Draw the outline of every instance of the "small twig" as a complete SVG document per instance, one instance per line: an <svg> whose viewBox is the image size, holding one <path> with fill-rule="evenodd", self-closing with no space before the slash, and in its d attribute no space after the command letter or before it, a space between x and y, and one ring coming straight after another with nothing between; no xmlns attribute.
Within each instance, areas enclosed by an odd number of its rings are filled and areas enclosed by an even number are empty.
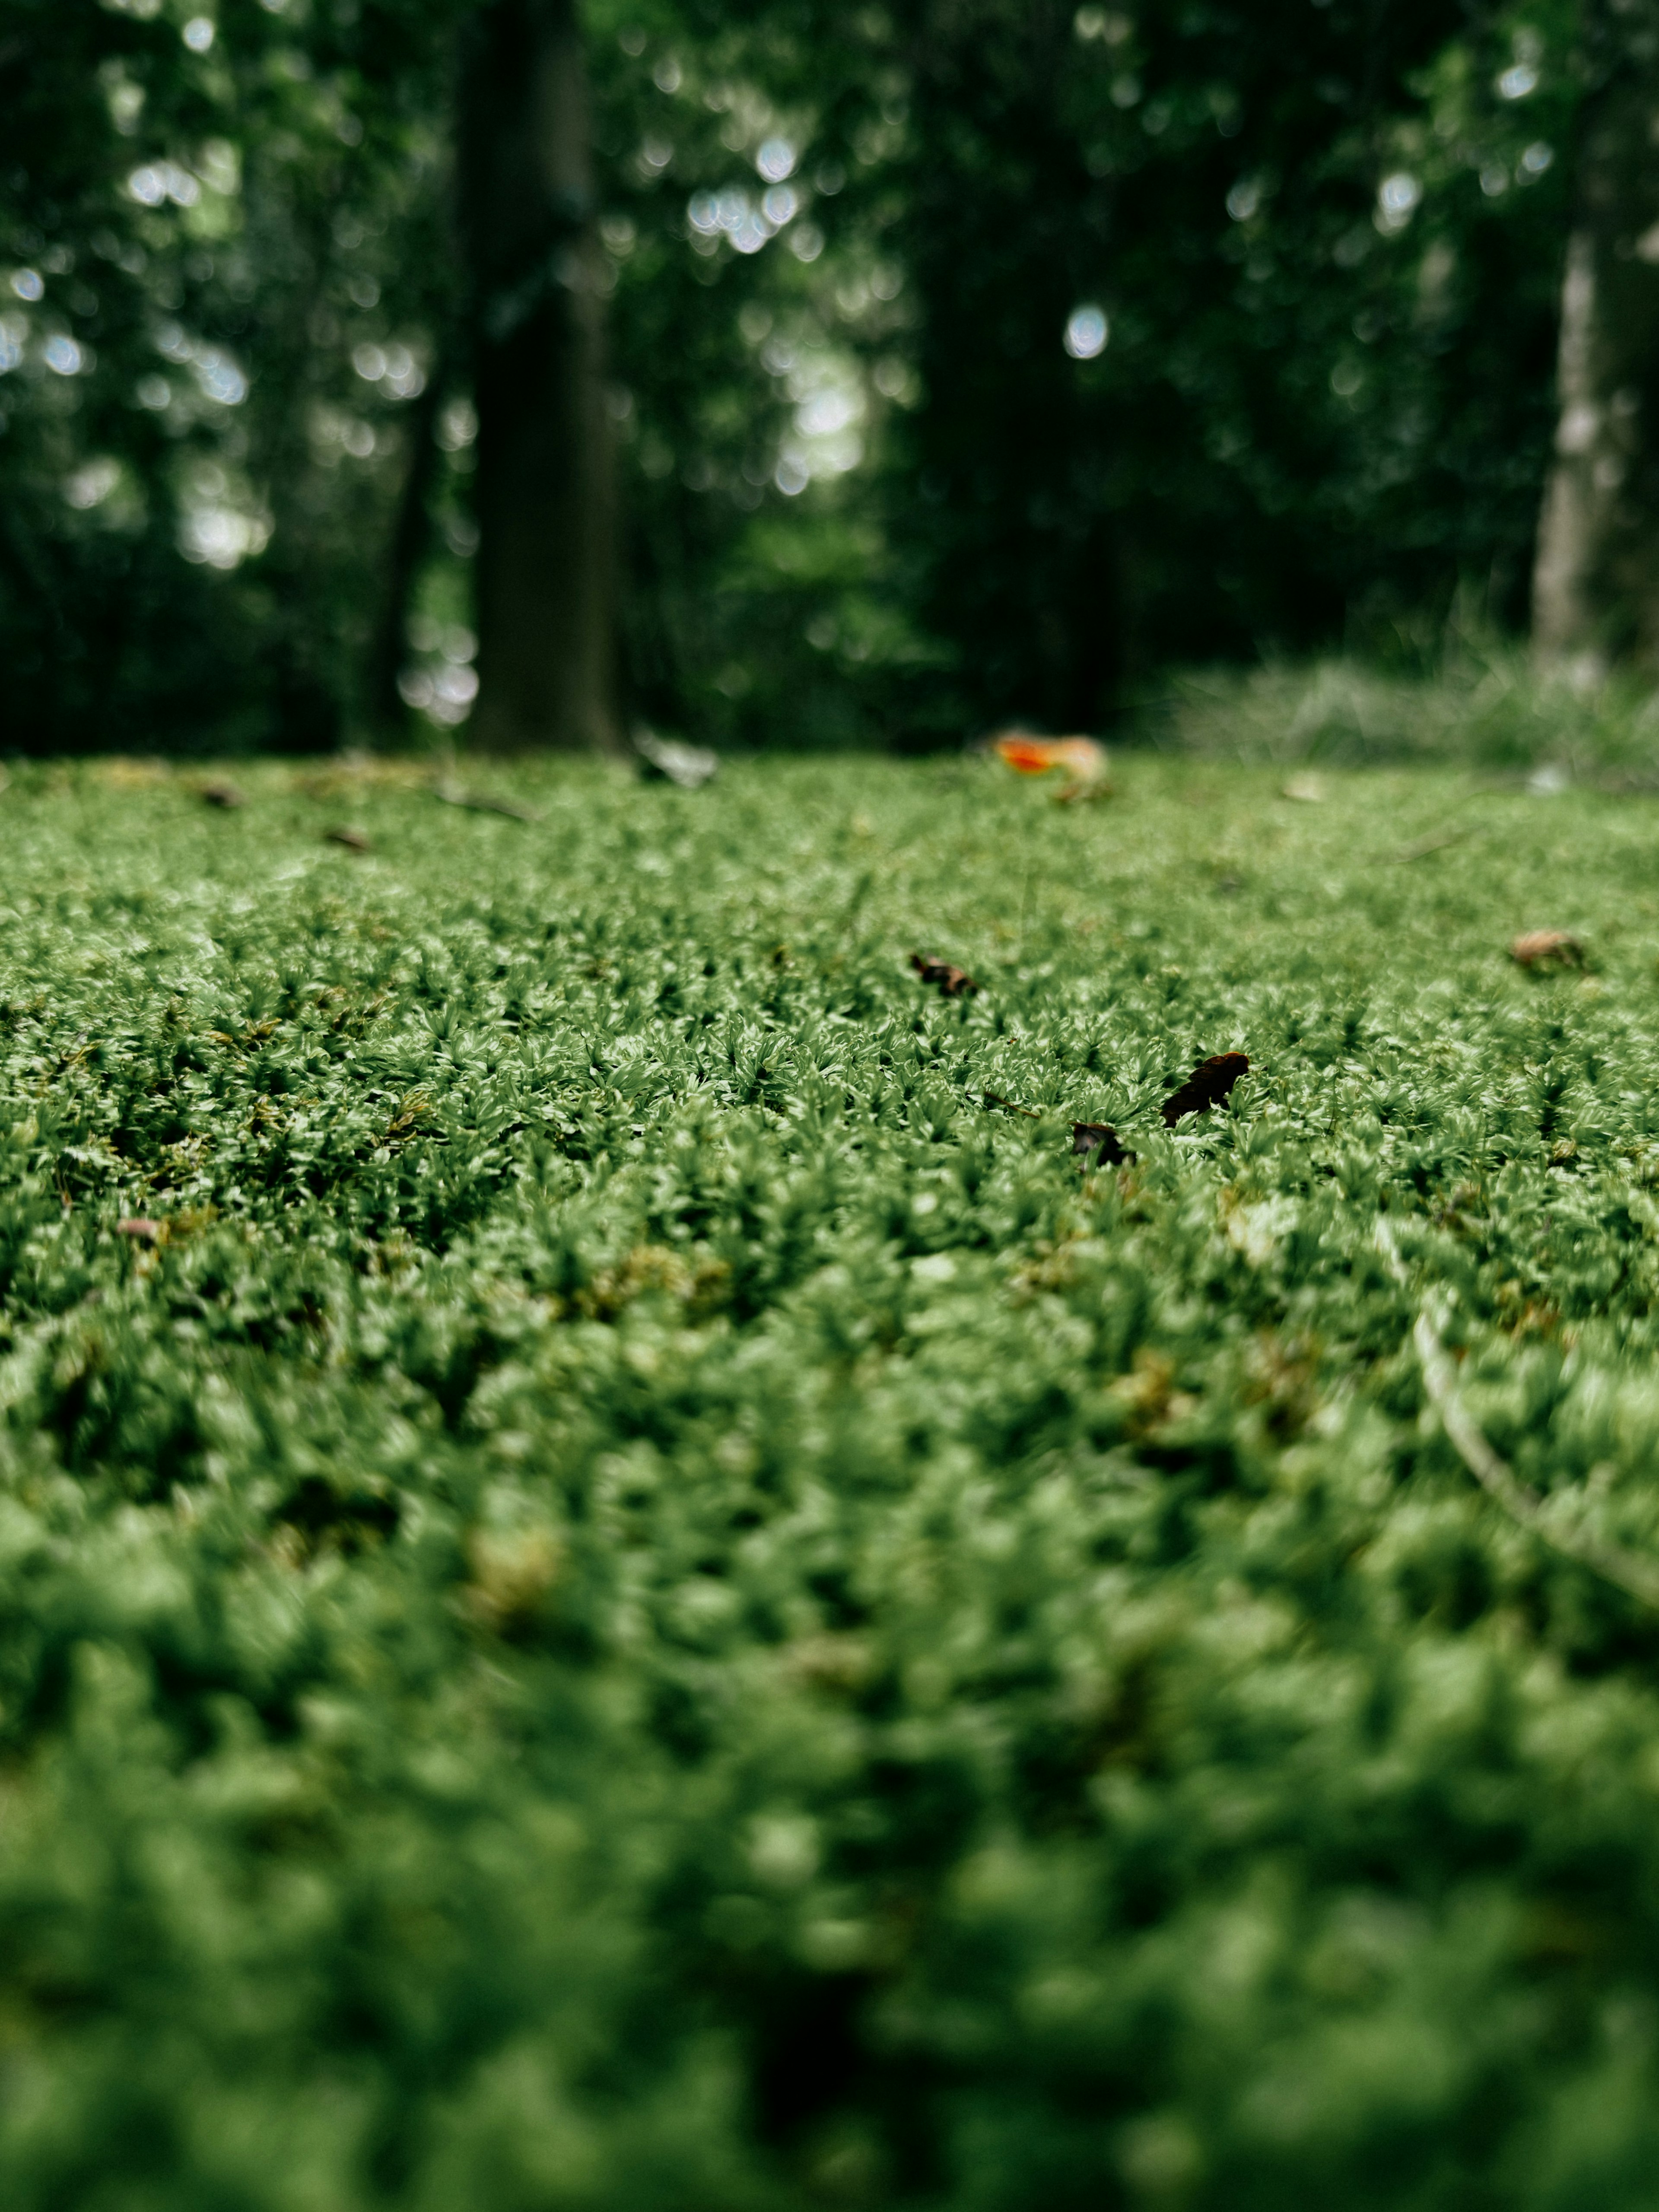
<svg viewBox="0 0 1659 2212"><path fill-rule="evenodd" d="M443 803L464 809L493 813L531 823L537 823L543 818L538 811L507 799L466 790L447 782L434 787L434 795Z"/></svg>
<svg viewBox="0 0 1659 2212"><path fill-rule="evenodd" d="M1036 1110L1025 1108L988 1089L984 1093L984 1103L987 1108L1000 1109L1027 1118L1042 1119L1042 1115Z"/></svg>
<svg viewBox="0 0 1659 2212"><path fill-rule="evenodd" d="M1455 1367L1425 1305L1417 1313L1412 1336L1427 1393L1449 1441L1472 1474L1505 1513L1556 1553L1587 1568L1644 1604L1659 1609L1659 1564L1617 1544L1551 1526L1546 1498L1522 1482L1492 1446L1459 1397ZM1379 1217L1375 1240L1393 1278L1407 1289L1410 1280L1386 1221Z"/></svg>
<svg viewBox="0 0 1659 2212"><path fill-rule="evenodd" d="M1476 834L1478 825L1469 825L1462 828L1437 833L1421 839L1390 854L1380 856L1380 865L1400 865L1407 864L1461 842Z"/></svg>
<svg viewBox="0 0 1659 2212"><path fill-rule="evenodd" d="M1428 1392L1449 1441L1483 1487L1517 1523L1526 1528L1559 1553L1586 1567L1646 1605L1659 1609L1659 1565L1613 1543L1604 1542L1594 1536L1557 1530L1547 1523L1546 1500L1522 1482L1492 1448L1457 1395L1454 1367L1425 1310L1415 1320L1413 1339Z"/></svg>

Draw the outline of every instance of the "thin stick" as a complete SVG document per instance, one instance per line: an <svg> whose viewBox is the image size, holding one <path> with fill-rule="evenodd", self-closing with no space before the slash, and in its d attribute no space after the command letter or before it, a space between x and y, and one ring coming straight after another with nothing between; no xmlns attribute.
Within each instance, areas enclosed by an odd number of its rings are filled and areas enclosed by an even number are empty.
<svg viewBox="0 0 1659 2212"><path fill-rule="evenodd" d="M1428 1395L1455 1449L1474 1478L1507 1515L1558 1554L1587 1568L1643 1603L1659 1610L1659 1564L1617 1544L1552 1527L1545 1498L1522 1482L1492 1448L1458 1395L1455 1366L1425 1307L1419 1310L1412 1335ZM1376 1241L1392 1276L1405 1288L1410 1281L1385 1220L1378 1218Z"/></svg>
<svg viewBox="0 0 1659 2212"><path fill-rule="evenodd" d="M1395 853L1382 857L1382 865L1402 865L1410 863L1459 842L1478 833L1478 824L1446 832L1436 833L1422 838Z"/></svg>
<svg viewBox="0 0 1659 2212"><path fill-rule="evenodd" d="M434 795L443 803L465 809L496 814L532 823L538 823L543 818L538 812L507 799L466 790L449 782L433 786Z"/></svg>

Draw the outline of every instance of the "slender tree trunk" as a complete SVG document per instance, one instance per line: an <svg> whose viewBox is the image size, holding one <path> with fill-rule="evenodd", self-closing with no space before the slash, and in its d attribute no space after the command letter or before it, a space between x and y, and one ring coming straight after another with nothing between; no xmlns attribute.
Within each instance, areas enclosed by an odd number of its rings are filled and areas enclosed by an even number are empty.
<svg viewBox="0 0 1659 2212"><path fill-rule="evenodd" d="M1586 25L1599 82L1583 114L1577 211L1565 262L1559 362L1559 416L1554 459L1541 510L1534 581L1533 637L1540 662L1590 684L1617 662L1629 660L1659 673L1659 149L1652 126L1659 110L1659 6L1655 0L1595 0Z"/></svg>
<svg viewBox="0 0 1659 2212"><path fill-rule="evenodd" d="M603 333L583 56L574 0L489 0L471 20L463 73L459 130L462 234L474 292L475 392L480 424L476 495L480 543L476 568L481 687L473 739L485 748L608 746L617 742L615 488L603 386Z"/></svg>
<svg viewBox="0 0 1659 2212"><path fill-rule="evenodd" d="M1117 522L1104 499L1112 457L1110 415L1079 390L1078 365L1060 347L1069 313L1090 295L1099 249L1085 214L1104 189L1089 178L1060 118L1074 42L1072 6L1053 0L933 0L899 12L912 86L910 130L916 152L902 240L920 309L915 354L930 401L904 428L913 468L890 521L895 539L920 568L923 620L957 650L963 675L954 711L983 727L1017 720L1060 732L1097 729L1113 714L1122 665L1122 603Z"/></svg>
<svg viewBox="0 0 1659 2212"><path fill-rule="evenodd" d="M431 535L428 507L435 470L435 436L439 413L446 395L447 361L441 354L434 365L431 380L410 411L406 428L409 451L388 556L386 588L370 651L368 668L368 714L374 726L388 735L402 727L407 714L398 687L407 650L405 629L411 599Z"/></svg>

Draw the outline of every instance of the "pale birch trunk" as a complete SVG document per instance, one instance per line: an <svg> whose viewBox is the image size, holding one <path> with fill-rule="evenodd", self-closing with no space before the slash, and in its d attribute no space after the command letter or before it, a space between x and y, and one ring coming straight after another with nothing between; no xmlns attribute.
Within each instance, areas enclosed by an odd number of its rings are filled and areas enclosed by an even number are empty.
<svg viewBox="0 0 1659 2212"><path fill-rule="evenodd" d="M1585 685L1595 684L1616 664L1630 662L1659 674L1659 0L1595 0L1587 14L1587 40L1598 80L1583 111L1574 226L1568 243L1563 282L1555 453L1540 515L1534 584L1533 633L1540 665Z"/></svg>

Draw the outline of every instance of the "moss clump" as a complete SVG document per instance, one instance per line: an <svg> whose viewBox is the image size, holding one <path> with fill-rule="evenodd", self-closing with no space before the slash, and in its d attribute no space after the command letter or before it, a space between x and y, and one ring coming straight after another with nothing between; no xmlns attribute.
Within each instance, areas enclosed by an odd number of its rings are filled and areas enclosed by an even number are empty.
<svg viewBox="0 0 1659 2212"><path fill-rule="evenodd" d="M1321 804L1285 803L1265 771L1131 760L1113 800L1063 810L991 764L756 763L693 795L585 769L524 771L534 823L447 809L397 779L250 772L240 810L109 770L21 772L0 820L0 2174L8 2206L149 2212L783 2212L813 2204L922 2211L1645 2207L1659 2151L1659 1619L1501 1517L1429 1418L1409 1340L1414 1303L1377 1248L1380 1212L1412 1282L1437 1286L1470 1410L1561 1522L1657 1557L1659 820L1643 801L1474 788L1443 770L1328 778ZM1251 1060L1224 1103L1164 1128L1170 1084L1222 1052ZM1589 951L1585 972L1528 975L1507 948L1536 927L1569 927ZM1135 1158L1109 1169L1074 1155L1073 1123L1109 1124ZM919 944L981 987L946 999L909 969ZM369 853L324 842L348 800Z"/></svg>

